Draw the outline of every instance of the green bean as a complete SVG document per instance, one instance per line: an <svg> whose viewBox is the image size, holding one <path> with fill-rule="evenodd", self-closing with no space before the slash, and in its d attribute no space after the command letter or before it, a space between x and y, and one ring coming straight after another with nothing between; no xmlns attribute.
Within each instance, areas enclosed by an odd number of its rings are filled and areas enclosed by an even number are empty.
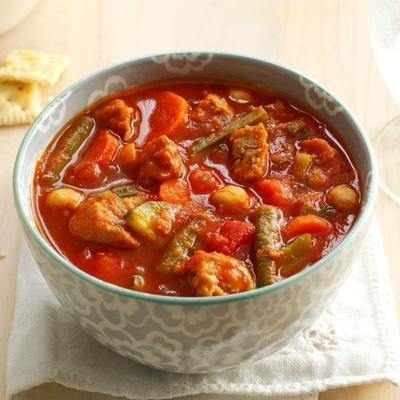
<svg viewBox="0 0 400 400"><path fill-rule="evenodd" d="M230 125L219 131L213 133L208 136L202 137L196 140L193 145L192 150L192 154L197 154L203 151L207 148L213 145L221 140L236 130L245 127L243 126L254 124L266 120L268 117L268 115L264 108L260 106L246 114L234 120Z"/></svg>
<svg viewBox="0 0 400 400"><path fill-rule="evenodd" d="M202 216L198 216L193 218L190 222L179 230L168 245L157 268L157 271L164 274L171 274L176 266L180 265L188 256L190 250L194 245L198 236L199 230L206 225L206 219Z"/></svg>
<svg viewBox="0 0 400 400"><path fill-rule="evenodd" d="M277 126L280 127L284 129L287 133L293 136L295 136L298 134L303 132L306 127L306 123L302 120L301 119L297 119L286 123L281 123L281 124Z"/></svg>
<svg viewBox="0 0 400 400"><path fill-rule="evenodd" d="M270 249L276 249L281 242L279 223L282 216L282 213L280 209L269 205L263 205L257 209L255 216L256 237L254 242L255 258L255 271L257 282L257 286L260 287L274 283L277 273L277 269L275 261L270 258L266 252Z"/></svg>
<svg viewBox="0 0 400 400"><path fill-rule="evenodd" d="M307 233L299 236L290 243L282 248L280 251L281 255L280 260L284 274L290 276L297 272L311 261L313 256L313 242L311 234Z"/></svg>
<svg viewBox="0 0 400 400"><path fill-rule="evenodd" d="M122 185L124 186L119 186L111 189L112 193L113 192L121 198L129 197L138 195L140 192L135 185Z"/></svg>
<svg viewBox="0 0 400 400"><path fill-rule="evenodd" d="M46 164L46 171L42 178L43 182L46 184L51 185L60 179L60 174L65 167L71 160L74 154L79 148L92 131L94 124L94 120L87 116L82 116L67 129L65 133L61 136L52 152L51 152Z"/></svg>
<svg viewBox="0 0 400 400"><path fill-rule="evenodd" d="M311 167L312 163L312 157L311 155L306 153L298 152L296 155L293 165L292 170L293 174L296 179L303 180Z"/></svg>

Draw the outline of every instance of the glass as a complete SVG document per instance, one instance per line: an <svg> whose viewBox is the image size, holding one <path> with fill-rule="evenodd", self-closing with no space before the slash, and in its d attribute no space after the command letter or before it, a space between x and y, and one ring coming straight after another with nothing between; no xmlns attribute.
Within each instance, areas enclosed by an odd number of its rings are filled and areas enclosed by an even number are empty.
<svg viewBox="0 0 400 400"><path fill-rule="evenodd" d="M390 92L400 107L400 0L370 0L370 31L372 43L378 65L383 75L386 84ZM374 143L379 166L380 185L383 190L400 205L400 114L387 124L379 133Z"/></svg>

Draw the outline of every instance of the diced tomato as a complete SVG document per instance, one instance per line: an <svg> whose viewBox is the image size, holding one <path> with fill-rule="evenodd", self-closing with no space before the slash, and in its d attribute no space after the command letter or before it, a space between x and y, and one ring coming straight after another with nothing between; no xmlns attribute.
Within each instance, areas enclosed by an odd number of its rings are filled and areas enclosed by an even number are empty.
<svg viewBox="0 0 400 400"><path fill-rule="evenodd" d="M189 180L191 185L192 191L196 194L205 194L210 193L217 189L221 186L221 180L214 171L207 169L198 169L191 172L189 176Z"/></svg>
<svg viewBox="0 0 400 400"><path fill-rule="evenodd" d="M266 204L274 205L279 207L288 208L292 206L294 202L294 198L293 194L292 189L285 181L278 179L265 179L257 184L256 190L260 195L263 199Z"/></svg>
<svg viewBox="0 0 400 400"><path fill-rule="evenodd" d="M335 156L336 151L325 139L319 138L312 138L301 141L300 146L302 150L314 156L314 161L318 164L322 164Z"/></svg>
<svg viewBox="0 0 400 400"><path fill-rule="evenodd" d="M163 182L160 186L159 192L159 196L160 200L176 204L184 204L190 200L190 194L188 186L183 182L177 179L170 179L170 180Z"/></svg>
<svg viewBox="0 0 400 400"><path fill-rule="evenodd" d="M298 216L290 220L286 225L283 230L285 237L289 239L298 235L305 233L317 234L320 233L327 233L331 230L331 226L330 222L320 217L313 215L305 215L303 216Z"/></svg>
<svg viewBox="0 0 400 400"><path fill-rule="evenodd" d="M225 221L218 232L210 232L206 234L204 241L210 251L217 251L229 255L236 251L241 246L248 242L254 236L255 228L251 223L240 221Z"/></svg>
<svg viewBox="0 0 400 400"><path fill-rule="evenodd" d="M136 148L134 143L129 143L125 145L124 145L119 153L117 157L117 161L120 166L125 170L128 171L132 171L137 164L138 162L138 152Z"/></svg>
<svg viewBox="0 0 400 400"><path fill-rule="evenodd" d="M125 268L122 258L117 254L113 252L109 251L99 251L93 256L89 262L92 268L94 276L102 280L113 284L118 286L125 287L129 287L132 282L132 272L129 268Z"/></svg>
<svg viewBox="0 0 400 400"><path fill-rule="evenodd" d="M164 91L155 95L154 98L156 101L156 107L150 117L150 126L152 130L152 136L155 137L161 134L169 136L173 135L176 128L186 121L188 112L188 104L184 98L170 91Z"/></svg>
<svg viewBox="0 0 400 400"><path fill-rule="evenodd" d="M72 172L77 181L92 184L97 183L98 179L101 174L102 167L107 166L113 159L120 146L119 139L107 130L100 130L95 136L84 153L82 157L73 168Z"/></svg>

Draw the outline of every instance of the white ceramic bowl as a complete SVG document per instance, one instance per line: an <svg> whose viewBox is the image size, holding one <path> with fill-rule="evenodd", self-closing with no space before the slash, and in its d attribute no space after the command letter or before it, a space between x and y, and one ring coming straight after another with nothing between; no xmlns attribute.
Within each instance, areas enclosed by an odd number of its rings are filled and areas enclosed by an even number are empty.
<svg viewBox="0 0 400 400"><path fill-rule="evenodd" d="M132 60L107 68L85 78L67 89L54 99L39 116L24 138L16 160L14 175L14 191L18 212L33 254L45 279L62 305L80 324L84 330L102 344L123 356L155 368L182 373L206 373L226 369L244 362L252 362L267 356L285 345L298 332L309 327L332 301L348 276L366 233L376 192L376 170L371 146L362 128L346 107L323 87L299 73L276 64L243 56L217 53L180 53L156 55ZM175 298L130 291L99 280L78 269L54 250L37 228L32 208L32 176L35 163L53 136L72 116L99 98L130 86L166 78L200 76L242 80L272 89L288 97L295 103L307 108L320 119L342 134L342 139L350 150L361 176L363 201L360 215L344 240L322 260L287 279L273 285L251 291L228 296L207 298Z"/></svg>

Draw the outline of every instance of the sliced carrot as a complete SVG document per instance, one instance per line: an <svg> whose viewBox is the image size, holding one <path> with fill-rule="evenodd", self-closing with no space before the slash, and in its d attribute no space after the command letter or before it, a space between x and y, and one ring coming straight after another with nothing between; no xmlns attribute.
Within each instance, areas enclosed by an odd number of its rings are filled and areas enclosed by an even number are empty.
<svg viewBox="0 0 400 400"><path fill-rule="evenodd" d="M256 188L257 191L263 199L266 204L268 204L280 207L291 207L294 203L294 199L291 187L285 181L278 179L266 179L260 182L259 182Z"/></svg>
<svg viewBox="0 0 400 400"><path fill-rule="evenodd" d="M184 204L190 200L190 194L187 185L183 182L176 179L172 179L161 183L159 191L159 196L160 200L165 201L176 204Z"/></svg>
<svg viewBox="0 0 400 400"><path fill-rule="evenodd" d="M300 146L302 150L314 156L314 160L317 164L321 164L327 161L335 156L336 152L334 148L324 139L320 138L312 138L301 141Z"/></svg>
<svg viewBox="0 0 400 400"><path fill-rule="evenodd" d="M102 130L98 131L81 158L73 168L72 172L80 181L84 181L86 183L94 183L99 177L101 172L101 168L109 164L113 159L119 147L119 139L108 131L109 130Z"/></svg>
<svg viewBox="0 0 400 400"><path fill-rule="evenodd" d="M192 171L189 176L189 179L191 187L194 193L199 194L203 194L210 193L217 189L221 186L221 181L214 171L207 169L202 168Z"/></svg>
<svg viewBox="0 0 400 400"><path fill-rule="evenodd" d="M306 233L316 234L321 233L328 233L331 228L330 222L320 217L313 215L306 215L302 216L298 216L290 220L283 229L283 233L287 239L289 239L298 235Z"/></svg>
<svg viewBox="0 0 400 400"><path fill-rule="evenodd" d="M188 104L184 98L170 91L165 91L158 94L153 98L156 100L156 107L150 117L150 125L152 132L152 136L156 136L162 134L173 135L175 130L187 119L188 109Z"/></svg>

